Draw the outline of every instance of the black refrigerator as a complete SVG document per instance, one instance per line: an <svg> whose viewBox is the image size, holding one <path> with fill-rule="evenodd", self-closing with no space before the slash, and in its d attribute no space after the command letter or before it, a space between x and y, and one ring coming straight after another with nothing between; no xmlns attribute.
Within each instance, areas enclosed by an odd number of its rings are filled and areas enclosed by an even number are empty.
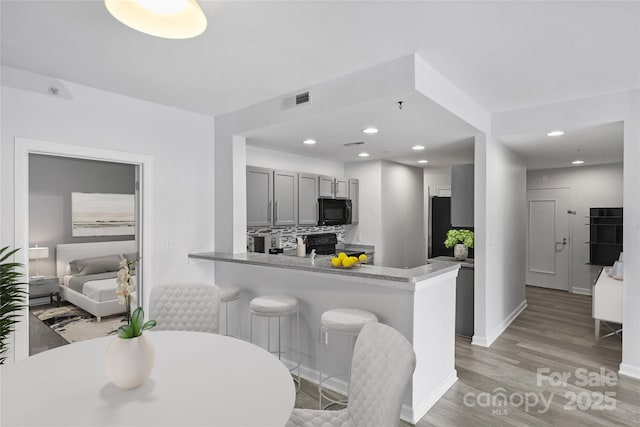
<svg viewBox="0 0 640 427"><path fill-rule="evenodd" d="M453 257L453 248L448 249L444 245L448 230L452 229L451 222L451 197L444 197L432 196L431 201L430 225L431 229L431 241L429 258L440 256L444 256Z"/></svg>

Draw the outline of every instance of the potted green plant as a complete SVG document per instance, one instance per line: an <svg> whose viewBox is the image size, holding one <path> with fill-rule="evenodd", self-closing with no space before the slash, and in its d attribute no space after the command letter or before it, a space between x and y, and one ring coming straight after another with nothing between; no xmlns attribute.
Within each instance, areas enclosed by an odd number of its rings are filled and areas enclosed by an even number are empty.
<svg viewBox="0 0 640 427"><path fill-rule="evenodd" d="M457 260L462 261L466 259L468 255L468 248L474 248L474 235L473 231L465 229L452 229L447 232L447 237L444 243L445 247L450 248L454 247L454 256Z"/></svg>
<svg viewBox="0 0 640 427"><path fill-rule="evenodd" d="M6 359L5 352L8 346L8 338L13 331L18 317L18 312L25 307L25 293L22 287L25 283L20 282L23 275L19 270L23 265L15 262L7 261L20 249L9 250L9 247L4 247L0 249L0 364L4 363Z"/></svg>
<svg viewBox="0 0 640 427"><path fill-rule="evenodd" d="M111 344L107 352L107 372L112 382L117 386L124 389L131 389L142 385L150 375L154 364L154 349L150 342L143 335L143 331L156 327L156 321L152 320L144 322L144 310L140 307L136 308L129 317L131 293L134 289L134 272L138 259L131 261L123 258L120 264L120 269L117 276L117 295L120 303L126 305L127 314L126 325L121 326L118 330L118 335Z"/></svg>

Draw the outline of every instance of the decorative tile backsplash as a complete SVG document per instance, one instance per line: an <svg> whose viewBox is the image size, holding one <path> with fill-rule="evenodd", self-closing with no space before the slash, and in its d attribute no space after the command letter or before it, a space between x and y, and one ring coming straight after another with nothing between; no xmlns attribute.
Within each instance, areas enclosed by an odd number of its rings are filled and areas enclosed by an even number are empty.
<svg viewBox="0 0 640 427"><path fill-rule="evenodd" d="M277 228L278 229L266 228L254 228L247 231L247 236L260 236L281 235L281 244L283 249L295 249L297 246L296 236L303 235L325 233L336 233L338 243L344 243L344 238L345 230L343 225L339 225L335 226L320 226Z"/></svg>

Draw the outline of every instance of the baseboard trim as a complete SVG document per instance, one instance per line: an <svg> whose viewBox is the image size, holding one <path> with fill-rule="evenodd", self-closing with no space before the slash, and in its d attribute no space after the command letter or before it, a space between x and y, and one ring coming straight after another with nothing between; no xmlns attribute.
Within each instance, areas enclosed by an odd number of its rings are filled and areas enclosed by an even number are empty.
<svg viewBox="0 0 640 427"><path fill-rule="evenodd" d="M486 337L479 336L474 334L472 338L472 340L471 344L483 347L487 347L489 346L488 341Z"/></svg>
<svg viewBox="0 0 640 427"><path fill-rule="evenodd" d="M449 389L458 379L456 370L454 369L430 394L421 401L415 405L413 409L409 406L405 404L402 405L400 417L401 419L414 425L418 423L429 410Z"/></svg>
<svg viewBox="0 0 640 427"><path fill-rule="evenodd" d="M487 337L477 337L475 334L472 339L472 344L484 347L490 347L495 340L499 337L520 314L527 306L527 302L525 299L516 309L509 314L506 318L496 329L493 333L487 335Z"/></svg>
<svg viewBox="0 0 640 427"><path fill-rule="evenodd" d="M618 374L637 379L640 379L640 367L627 364L623 363L621 363L619 367L619 369Z"/></svg>
<svg viewBox="0 0 640 427"><path fill-rule="evenodd" d="M571 292L576 294L585 295L592 295L592 289L590 288L584 288L576 287L572 287Z"/></svg>

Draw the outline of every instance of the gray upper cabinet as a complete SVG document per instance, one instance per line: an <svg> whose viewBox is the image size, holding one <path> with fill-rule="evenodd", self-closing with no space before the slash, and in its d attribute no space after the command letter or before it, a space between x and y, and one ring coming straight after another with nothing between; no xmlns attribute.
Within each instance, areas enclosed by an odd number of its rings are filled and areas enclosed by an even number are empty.
<svg viewBox="0 0 640 427"><path fill-rule="evenodd" d="M331 198L352 198L352 222L357 223L359 219L359 188L357 179L337 179L327 176L247 166L246 172L247 196L247 227L291 226L302 225L308 226L318 225L318 198L322 197Z"/></svg>
<svg viewBox="0 0 640 427"><path fill-rule="evenodd" d="M277 226L287 226L296 225L298 221L298 174L294 172L276 170L274 173L274 185L273 224Z"/></svg>
<svg viewBox="0 0 640 427"><path fill-rule="evenodd" d="M349 197L349 193L348 180L345 178L336 178L335 181L334 188L335 198L342 198L346 199Z"/></svg>
<svg viewBox="0 0 640 427"><path fill-rule="evenodd" d="M451 178L451 224L455 227L474 227L474 164L467 164L465 165L457 165L452 167Z"/></svg>
<svg viewBox="0 0 640 427"><path fill-rule="evenodd" d="M317 175L299 173L298 178L298 225L317 225L318 220L317 216L318 212L318 191L319 187Z"/></svg>
<svg viewBox="0 0 640 427"><path fill-rule="evenodd" d="M359 222L359 179L348 179L349 189L349 198L352 202L352 223L355 224Z"/></svg>
<svg viewBox="0 0 640 427"><path fill-rule="evenodd" d="M325 176L319 176L319 186L318 197L327 198L334 198L334 181L335 181L333 177Z"/></svg>
<svg viewBox="0 0 640 427"><path fill-rule="evenodd" d="M318 197L325 198L348 198L349 193L348 182L347 178L336 178L328 176L319 176L319 186Z"/></svg>
<svg viewBox="0 0 640 427"><path fill-rule="evenodd" d="M246 178L247 190L247 226L271 226L273 203L273 171L269 169L251 167L247 167L247 174Z"/></svg>

